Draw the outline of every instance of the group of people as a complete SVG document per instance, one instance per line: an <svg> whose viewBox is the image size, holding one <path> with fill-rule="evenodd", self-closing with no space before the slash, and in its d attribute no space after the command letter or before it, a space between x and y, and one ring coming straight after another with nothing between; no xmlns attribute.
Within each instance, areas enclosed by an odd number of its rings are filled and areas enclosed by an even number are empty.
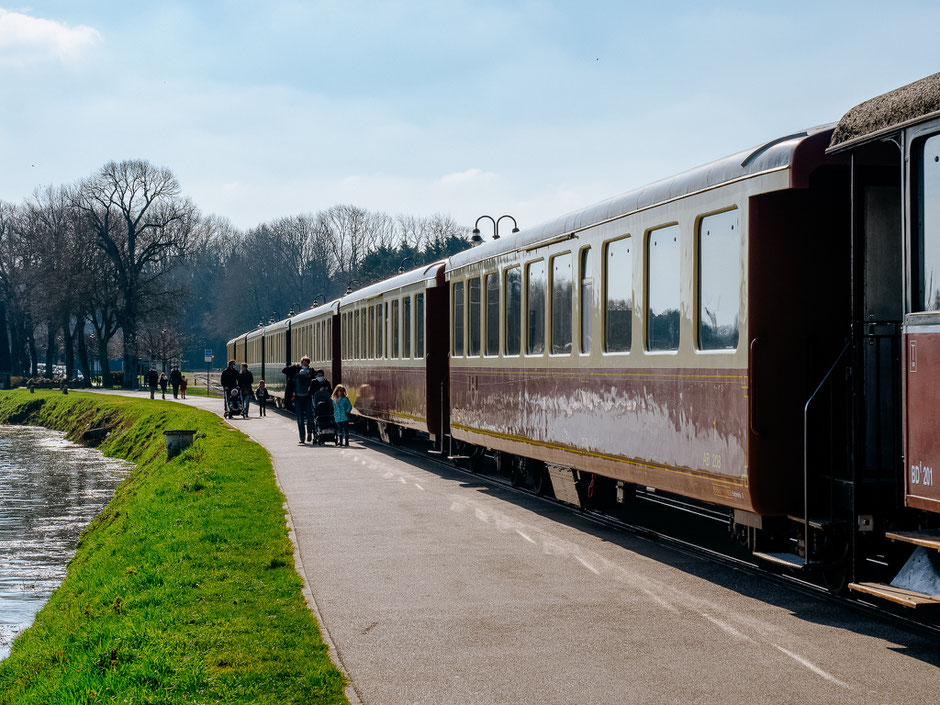
<svg viewBox="0 0 940 705"><path fill-rule="evenodd" d="M161 397L166 400L167 387L172 385L173 395L173 399L181 398L185 399L188 382L185 376L181 372L178 366L173 366L168 378L165 372L158 374L154 368L151 368L147 375L147 382L150 392L150 398L154 399L157 388L161 388Z"/></svg>
<svg viewBox="0 0 940 705"><path fill-rule="evenodd" d="M299 445L313 442L316 426L314 409L326 402L332 404L333 418L337 427L336 444L349 447L349 424L352 407L344 386L338 383L334 388L326 378L324 370L311 370L309 357L304 356L299 364L286 367L281 371L287 378L285 402L293 406L298 424ZM227 400L232 389L238 389L247 414L249 400L254 400L259 405L259 416L266 416L266 403L270 396L264 380L260 380L256 389L253 388L254 376L245 363L241 363L241 370L236 369L237 363L231 359L221 377L221 385Z"/></svg>
<svg viewBox="0 0 940 705"><path fill-rule="evenodd" d="M282 370L288 381L285 398L293 404L298 426L300 445L313 442L316 424L314 410L326 403L332 403L333 417L337 427L336 444L349 447L349 417L352 407L344 386L338 383L334 388L326 378L324 370L311 370L309 357L303 356L299 365L290 365Z"/></svg>
<svg viewBox="0 0 940 705"><path fill-rule="evenodd" d="M220 382L226 399L230 398L231 390L237 389L245 409L245 415L247 416L250 403L253 399L259 407L259 417L266 416L266 404L270 396L263 379L259 381L257 389L253 389L254 377L246 363L242 363L240 371L236 369L236 361L230 360L226 369L222 373Z"/></svg>
<svg viewBox="0 0 940 705"><path fill-rule="evenodd" d="M304 356L299 364L286 367L282 370L288 380L284 401L293 407L297 420L300 445L312 442L315 432L314 408L323 408L324 402L332 403L333 417L337 427L336 444L349 446L349 424L352 406L344 386L340 384L332 387L323 370L311 370L309 357ZM266 405L270 395L262 378L254 388L254 377L247 364L242 362L240 372L235 360L231 360L221 375L220 381L227 404L233 390L237 390L247 417L250 401L256 402L259 409L259 417L266 416ZM161 389L162 399L166 398L167 387L172 385L173 397L186 399L187 379L175 365L168 376L164 373L159 374L152 368L147 376L151 399L155 398L157 387Z"/></svg>

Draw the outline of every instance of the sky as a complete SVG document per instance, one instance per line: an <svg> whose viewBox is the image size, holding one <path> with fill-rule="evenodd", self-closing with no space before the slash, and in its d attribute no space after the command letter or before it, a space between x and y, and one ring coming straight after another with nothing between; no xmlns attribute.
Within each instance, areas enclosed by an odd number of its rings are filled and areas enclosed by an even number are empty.
<svg viewBox="0 0 940 705"><path fill-rule="evenodd" d="M644 2L336 1L308 2L219 0L134 2L64 0L17 5L0 2L0 200L21 201L42 185L75 183L111 160L142 158L173 170L183 189L204 212L221 216L246 230L264 221L346 203L394 214L448 214L469 226L481 215L512 214L523 228L797 130L833 121L862 101L940 70L940 4L934 0L881 2Z"/></svg>

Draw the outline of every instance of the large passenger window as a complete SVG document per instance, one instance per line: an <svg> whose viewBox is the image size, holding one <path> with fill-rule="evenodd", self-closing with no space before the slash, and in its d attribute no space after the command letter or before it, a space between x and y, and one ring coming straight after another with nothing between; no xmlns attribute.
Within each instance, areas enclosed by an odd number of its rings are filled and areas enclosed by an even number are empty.
<svg viewBox="0 0 940 705"><path fill-rule="evenodd" d="M380 303L374 307L376 312L375 317L375 346L375 358L384 358L383 339L384 324L383 319L383 305Z"/></svg>
<svg viewBox="0 0 940 705"><path fill-rule="evenodd" d="M543 260L527 265L526 297L527 303L527 312L526 323L527 327L526 350L527 354L543 354L545 345L545 304L547 283L546 278L546 264Z"/></svg>
<svg viewBox="0 0 940 705"><path fill-rule="evenodd" d="M652 231L647 239L647 300L647 346L649 351L666 351L677 350L679 345L680 266L679 227L676 225Z"/></svg>
<svg viewBox="0 0 940 705"><path fill-rule="evenodd" d="M506 269L504 274L505 294L504 300L506 333L504 355L520 355L521 347L522 313L522 280L520 268L517 266Z"/></svg>
<svg viewBox="0 0 940 705"><path fill-rule="evenodd" d="M580 352L586 354L591 352L592 342L593 298L593 278L591 252L591 248L582 248L580 255L580 267L579 271L580 285Z"/></svg>
<svg viewBox="0 0 940 705"><path fill-rule="evenodd" d="M453 345L452 354L455 356L463 356L464 352L464 327L465 287L464 282L456 282L453 286L452 316L453 322Z"/></svg>
<svg viewBox="0 0 940 705"><path fill-rule="evenodd" d="M412 301L410 296L406 296L403 300L403 318L402 322L403 332L402 341L403 349L402 358L411 358L411 337L412 323L411 318L412 308L411 303Z"/></svg>
<svg viewBox="0 0 940 705"><path fill-rule="evenodd" d="M370 358L374 358L376 349L375 342L375 308L370 306L368 310L368 332L367 357Z"/></svg>
<svg viewBox="0 0 940 705"><path fill-rule="evenodd" d="M481 349L481 281L479 276L468 280L469 307L468 310L468 356L479 356Z"/></svg>
<svg viewBox="0 0 940 705"><path fill-rule="evenodd" d="M391 302L391 327L390 336L391 358L399 358L400 321L400 304L398 299Z"/></svg>
<svg viewBox="0 0 940 705"><path fill-rule="evenodd" d="M738 209L701 218L698 235L698 272L699 286L698 317L698 343L701 350L719 350L736 349L738 344L738 321L740 294L741 262L741 244Z"/></svg>
<svg viewBox="0 0 940 705"><path fill-rule="evenodd" d="M570 354L572 341L572 304L573 300L572 281L572 255L568 253L552 257L552 292L551 315L552 320L551 337L551 354Z"/></svg>
<svg viewBox="0 0 940 705"><path fill-rule="evenodd" d="M485 334L486 338L485 355L499 355L499 274L487 274L485 278L486 302L486 312L485 316L486 322Z"/></svg>
<svg viewBox="0 0 940 705"><path fill-rule="evenodd" d="M920 165L918 221L917 226L917 279L919 309L926 311L940 310L940 134L929 138L924 142Z"/></svg>
<svg viewBox="0 0 940 705"><path fill-rule="evenodd" d="M424 293L415 295L415 357L419 359L423 359L425 355L425 343L424 339L425 335Z"/></svg>
<svg viewBox="0 0 940 705"><path fill-rule="evenodd" d="M359 346L359 337L360 339L359 330L360 312L357 308L354 313L354 353L353 358L359 359L360 355Z"/></svg>
<svg viewBox="0 0 940 705"><path fill-rule="evenodd" d="M633 292L633 273L632 238L626 237L607 244L604 263L605 309L605 321L604 326L605 348L606 352L629 352L632 346Z"/></svg>

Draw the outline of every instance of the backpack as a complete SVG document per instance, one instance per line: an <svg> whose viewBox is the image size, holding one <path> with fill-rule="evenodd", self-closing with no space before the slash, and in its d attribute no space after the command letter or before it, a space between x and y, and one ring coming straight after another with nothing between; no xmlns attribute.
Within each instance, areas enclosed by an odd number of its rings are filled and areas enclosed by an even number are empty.
<svg viewBox="0 0 940 705"><path fill-rule="evenodd" d="M295 377L295 395L300 396L304 396L309 395L310 385L313 379L312 372L307 368L301 368L297 373Z"/></svg>

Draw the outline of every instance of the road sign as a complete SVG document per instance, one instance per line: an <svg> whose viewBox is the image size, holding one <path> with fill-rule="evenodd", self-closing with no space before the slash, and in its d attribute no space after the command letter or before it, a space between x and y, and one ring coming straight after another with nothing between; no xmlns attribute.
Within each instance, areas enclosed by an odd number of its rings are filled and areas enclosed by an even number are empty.
<svg viewBox="0 0 940 705"><path fill-rule="evenodd" d="M213 358L213 354L211 349L205 349L205 362L207 363L211 363Z"/></svg>

